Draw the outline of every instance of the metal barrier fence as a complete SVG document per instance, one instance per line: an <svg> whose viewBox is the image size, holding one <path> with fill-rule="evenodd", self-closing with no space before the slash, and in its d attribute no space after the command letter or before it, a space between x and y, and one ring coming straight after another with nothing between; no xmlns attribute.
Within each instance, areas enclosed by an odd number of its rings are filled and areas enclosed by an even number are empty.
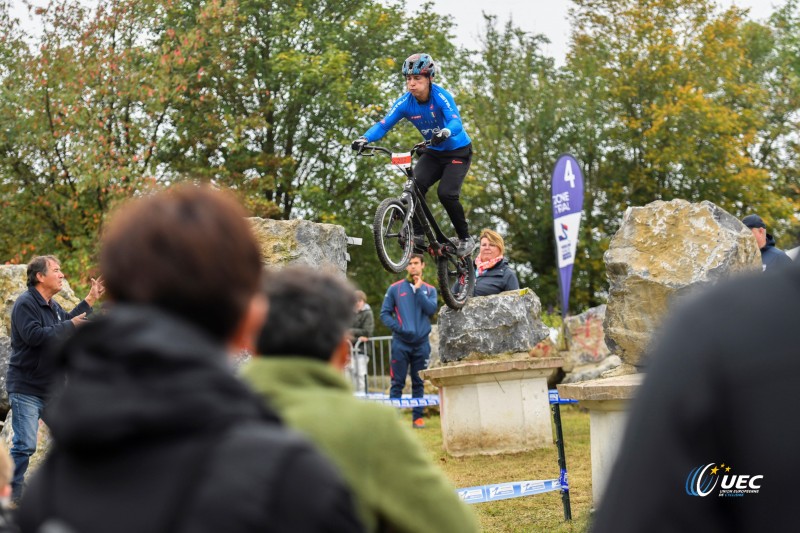
<svg viewBox="0 0 800 533"><path fill-rule="evenodd" d="M351 381L355 391L365 393L373 391L381 392L388 391L390 384L391 336L383 336L379 337L371 337L366 341L357 340L355 344L351 343L351 356L350 361L345 370L346 375Z"/></svg>

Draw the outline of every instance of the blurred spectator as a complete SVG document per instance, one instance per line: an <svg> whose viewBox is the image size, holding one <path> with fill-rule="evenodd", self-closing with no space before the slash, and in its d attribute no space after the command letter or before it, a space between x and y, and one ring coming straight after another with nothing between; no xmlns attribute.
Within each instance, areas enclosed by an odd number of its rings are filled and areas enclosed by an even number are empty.
<svg viewBox="0 0 800 533"><path fill-rule="evenodd" d="M282 427L276 416L265 408L261 400L233 375L228 362L229 350L252 349L267 312L267 302L259 290L262 274L261 257L244 212L232 198L207 187L182 186L135 201L114 217L105 235L100 254L100 266L112 305L105 315L83 327L54 353L67 375L66 385L54 400L48 414L55 446L22 498L19 513L21 529L30 533L56 527L58 531L134 533L162 531L174 532L361 531L348 491L329 463L306 440Z"/></svg>
<svg viewBox="0 0 800 533"><path fill-rule="evenodd" d="M244 376L279 412L288 424L305 433L334 461L354 492L362 519L369 531L387 531L411 533L470 532L478 529L471 511L458 498L453 488L427 456L427 452L400 422L396 412L389 407L355 398L341 372L349 357L348 327L352 321L354 299L351 286L335 276L301 267L290 267L268 276L264 289L271 304L270 314L258 341L257 354L244 370Z"/></svg>
<svg viewBox="0 0 800 533"><path fill-rule="evenodd" d="M674 532L689 531L715 532L794 531L797 519L793 512L800 464L796 459L800 443L800 429L795 422L797 398L796 383L800 368L798 353L797 318L800 314L800 267L779 268L770 276L749 276L713 287L708 293L673 310L662 334L657 337L647 366L645 379L634 401L621 447L595 517L594 533Z"/></svg>
<svg viewBox="0 0 800 533"><path fill-rule="evenodd" d="M374 329L374 319L372 311L370 307L366 302L366 294L360 290L355 291L356 299L355 309L356 311L352 326L350 330L353 342L360 341L365 342L373 335Z"/></svg>
<svg viewBox="0 0 800 533"><path fill-rule="evenodd" d="M771 234L767 233L766 226L763 220L759 215L749 215L742 219L742 223L751 230L761 251L762 267L764 271L774 268L793 264L791 258L782 250L775 246L775 240Z"/></svg>

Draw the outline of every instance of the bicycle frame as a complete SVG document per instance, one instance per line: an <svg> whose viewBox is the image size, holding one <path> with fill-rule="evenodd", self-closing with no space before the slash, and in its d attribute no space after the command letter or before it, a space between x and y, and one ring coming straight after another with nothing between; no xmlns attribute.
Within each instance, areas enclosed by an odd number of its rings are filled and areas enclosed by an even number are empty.
<svg viewBox="0 0 800 533"><path fill-rule="evenodd" d="M393 161L392 164L403 172L407 178L403 191L400 197L401 201L407 203L409 207L404 225L409 223L412 215L416 217L421 226L430 245L428 252L433 256L441 256L445 247L450 246L449 253L455 253L456 248L453 242L445 236L435 219L424 197L419 190L413 171L413 165L401 166ZM382 147L367 145L358 153L362 155L374 155L374 151L381 151L393 157L392 151ZM412 148L411 155L418 153L419 148L424 147L428 143L419 143ZM367 150L373 150L373 154L363 154Z"/></svg>

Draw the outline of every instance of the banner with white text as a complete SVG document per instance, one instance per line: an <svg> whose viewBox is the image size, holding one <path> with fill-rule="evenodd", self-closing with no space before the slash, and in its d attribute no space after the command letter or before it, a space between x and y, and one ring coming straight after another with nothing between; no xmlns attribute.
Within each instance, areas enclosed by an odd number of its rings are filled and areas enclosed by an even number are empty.
<svg viewBox="0 0 800 533"><path fill-rule="evenodd" d="M562 310L562 317L567 315L573 266L576 254L580 223L582 214L583 196L583 176L576 159L572 155L566 154L559 157L554 169L552 179L552 202L554 222L554 231L559 272L559 282Z"/></svg>

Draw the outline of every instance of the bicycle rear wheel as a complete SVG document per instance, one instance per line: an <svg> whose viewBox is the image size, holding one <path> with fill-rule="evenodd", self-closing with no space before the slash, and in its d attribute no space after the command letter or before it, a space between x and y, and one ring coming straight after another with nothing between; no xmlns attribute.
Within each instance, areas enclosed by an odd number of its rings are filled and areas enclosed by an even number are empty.
<svg viewBox="0 0 800 533"><path fill-rule="evenodd" d="M443 299L448 307L455 309L460 309L464 306L475 288L476 276L472 256L459 257L446 253L438 258L437 265L439 284Z"/></svg>
<svg viewBox="0 0 800 533"><path fill-rule="evenodd" d="M376 212L373 225L373 234L378 257L382 265L387 271L395 273L402 272L409 262L413 251L413 233L410 219L408 224L404 224L407 208L399 199L391 198L382 201Z"/></svg>

